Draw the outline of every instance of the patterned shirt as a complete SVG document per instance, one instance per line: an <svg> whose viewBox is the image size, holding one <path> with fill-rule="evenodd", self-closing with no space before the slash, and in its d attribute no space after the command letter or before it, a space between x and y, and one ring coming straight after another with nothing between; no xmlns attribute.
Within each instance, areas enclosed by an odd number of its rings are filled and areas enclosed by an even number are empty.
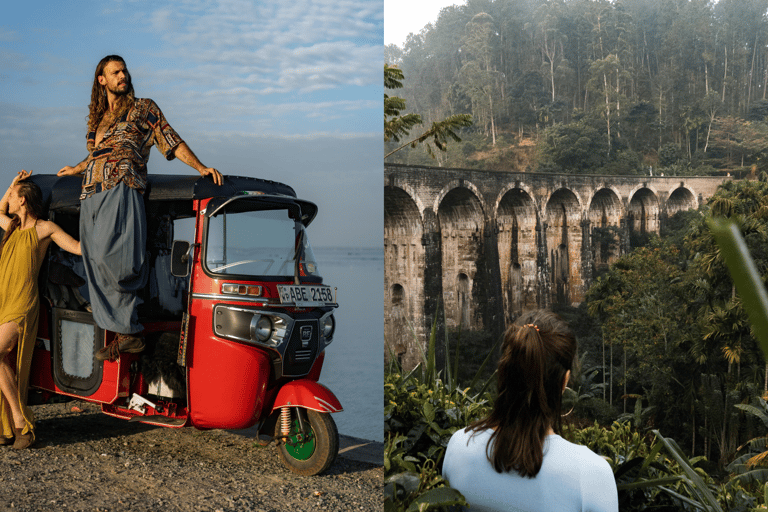
<svg viewBox="0 0 768 512"><path fill-rule="evenodd" d="M159 151L169 160L174 158L174 149L184 141L168 123L156 103L150 99L136 99L133 106L121 118L116 120L106 131L98 146L95 145L96 131L87 134L87 148L89 153L83 178L81 200L91 196L98 191L99 182L103 190L114 188L122 181L128 186L143 193L147 182L147 163L152 145L156 145Z"/></svg>

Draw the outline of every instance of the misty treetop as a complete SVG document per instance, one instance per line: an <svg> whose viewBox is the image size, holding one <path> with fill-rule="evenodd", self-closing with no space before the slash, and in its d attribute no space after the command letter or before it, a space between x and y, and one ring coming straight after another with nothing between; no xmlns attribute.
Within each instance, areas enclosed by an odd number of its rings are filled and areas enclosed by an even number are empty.
<svg viewBox="0 0 768 512"><path fill-rule="evenodd" d="M462 132L465 142L446 158L453 164L481 166L496 152L515 149L505 156L514 170L539 170L559 172L646 173L650 171L677 174L724 172L764 164L768 137L768 0L559 0L468 0L466 5L443 8L436 22L409 36L403 47L387 45L384 60L403 71L404 79L400 95L427 123L458 114L472 114L475 126ZM397 158L416 158L415 152L400 152ZM536 147L529 159L519 155Z"/></svg>

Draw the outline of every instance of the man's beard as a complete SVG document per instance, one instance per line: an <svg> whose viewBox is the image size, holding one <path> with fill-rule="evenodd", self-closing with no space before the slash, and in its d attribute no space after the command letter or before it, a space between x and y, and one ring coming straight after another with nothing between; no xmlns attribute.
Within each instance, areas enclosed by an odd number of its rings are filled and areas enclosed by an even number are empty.
<svg viewBox="0 0 768 512"><path fill-rule="evenodd" d="M108 88L109 92L110 92L116 96L124 96L128 94L131 88L130 86L130 82L126 81L128 82L124 82L125 87L123 88L119 87L124 84L119 84L114 88Z"/></svg>

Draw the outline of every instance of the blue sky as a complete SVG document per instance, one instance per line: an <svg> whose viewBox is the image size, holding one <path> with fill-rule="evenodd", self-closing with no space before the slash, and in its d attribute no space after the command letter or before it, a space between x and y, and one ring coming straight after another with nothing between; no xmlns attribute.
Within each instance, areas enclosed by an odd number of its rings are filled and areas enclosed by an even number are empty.
<svg viewBox="0 0 768 512"><path fill-rule="evenodd" d="M22 168L52 174L65 165L77 165L85 156L86 117L95 66L104 55L118 54L125 58L138 97L154 98L169 121L205 165L215 167L225 174L252 176L286 182L301 196L319 204L320 210L312 238L315 245L381 247L383 226L382 159L382 124L383 0L180 0L168 2L129 0L61 2L28 0L4 5L0 26L0 188ZM155 151L149 161L149 173L195 173L179 161L167 162Z"/></svg>

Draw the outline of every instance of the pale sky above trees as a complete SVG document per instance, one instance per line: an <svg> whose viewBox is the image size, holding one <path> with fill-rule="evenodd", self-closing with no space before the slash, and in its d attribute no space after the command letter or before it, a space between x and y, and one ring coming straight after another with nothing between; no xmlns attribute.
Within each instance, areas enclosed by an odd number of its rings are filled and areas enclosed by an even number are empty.
<svg viewBox="0 0 768 512"><path fill-rule="evenodd" d="M403 46L409 33L418 33L426 24L436 21L441 9L448 6L465 4L467 0L420 0L416 2L409 0L384 0L384 41L385 45L392 44Z"/></svg>

